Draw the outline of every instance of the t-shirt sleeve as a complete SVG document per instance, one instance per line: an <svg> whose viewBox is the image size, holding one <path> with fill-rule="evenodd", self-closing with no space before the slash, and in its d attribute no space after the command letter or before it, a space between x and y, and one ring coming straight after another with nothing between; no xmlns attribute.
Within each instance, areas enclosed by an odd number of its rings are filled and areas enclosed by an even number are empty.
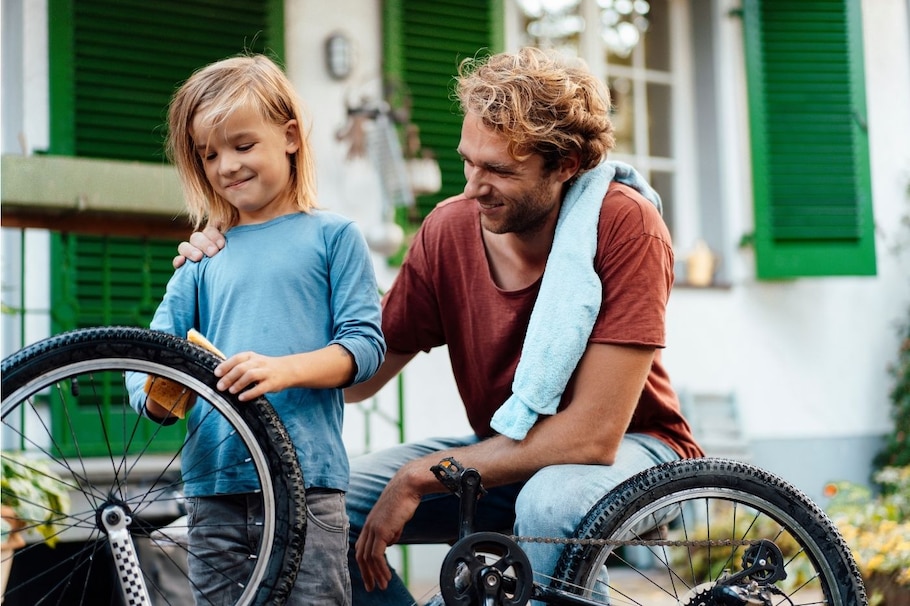
<svg viewBox="0 0 910 606"><path fill-rule="evenodd" d="M197 306L196 286L198 277L199 265L188 263L176 270L168 282L165 294L155 312L149 328L185 338L189 329L194 328ZM138 413L145 414L145 404L146 396L144 389L146 373L128 372L125 379L131 405Z"/></svg>
<svg viewBox="0 0 910 606"><path fill-rule="evenodd" d="M607 195L599 224L600 232L596 263L603 285L603 297L601 309L592 332L591 341L603 343L664 347L666 339L665 317L668 300L673 281L673 252L668 230L656 208L630 188L616 184Z"/></svg>
<svg viewBox="0 0 910 606"><path fill-rule="evenodd" d="M436 297L435 280L429 270L433 265L432 256L438 252L430 242L438 242L439 238L431 235L436 228L432 212L424 221L405 257L397 277L383 298L382 317L382 326L388 349L397 353L412 354L422 351L427 352L432 348L444 344L445 340L438 302Z"/></svg>

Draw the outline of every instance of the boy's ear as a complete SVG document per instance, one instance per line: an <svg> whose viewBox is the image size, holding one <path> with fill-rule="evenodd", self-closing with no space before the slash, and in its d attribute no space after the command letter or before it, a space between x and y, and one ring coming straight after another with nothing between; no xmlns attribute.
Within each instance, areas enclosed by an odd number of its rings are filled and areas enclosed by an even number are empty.
<svg viewBox="0 0 910 606"><path fill-rule="evenodd" d="M300 133L298 123L296 119L289 120L284 126L286 141L286 153L291 154L296 153L300 147Z"/></svg>

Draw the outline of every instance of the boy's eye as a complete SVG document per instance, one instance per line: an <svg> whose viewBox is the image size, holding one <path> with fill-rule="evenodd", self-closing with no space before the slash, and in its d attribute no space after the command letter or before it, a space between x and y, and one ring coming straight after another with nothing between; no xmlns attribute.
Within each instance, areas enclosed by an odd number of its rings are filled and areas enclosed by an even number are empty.
<svg viewBox="0 0 910 606"><path fill-rule="evenodd" d="M248 151L253 147L253 143L248 143L246 144L242 144L237 146L237 150L242 152L244 151Z"/></svg>

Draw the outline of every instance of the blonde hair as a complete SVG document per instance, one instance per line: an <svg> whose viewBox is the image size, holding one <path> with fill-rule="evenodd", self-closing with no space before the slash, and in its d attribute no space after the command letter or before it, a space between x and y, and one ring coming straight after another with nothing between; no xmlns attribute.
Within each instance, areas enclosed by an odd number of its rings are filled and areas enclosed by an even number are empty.
<svg viewBox="0 0 910 606"><path fill-rule="evenodd" d="M166 155L175 164L181 181L190 218L196 229L208 222L225 229L236 224L239 216L237 210L214 191L206 176L203 164L191 135L191 127L198 111L204 112L204 122L214 125L222 123L240 108L251 108L258 112L264 121L279 125L295 119L298 124L299 149L291 157L291 178L290 187L298 209L304 213L316 208L316 192L315 161L304 131L302 105L289 79L275 63L264 55L247 55L225 59L199 69L178 88L169 105Z"/></svg>
<svg viewBox="0 0 910 606"><path fill-rule="evenodd" d="M483 58L468 58L460 63L456 91L463 114L471 113L479 117L484 125L509 138L508 150L513 159L522 159L536 153L544 157L544 169L553 170L561 159L576 152L581 160L579 173L593 168L603 161L615 144L612 122L609 117L610 103L609 92L604 83L594 76L580 60L574 65L554 51L550 52L527 46L516 53L502 53Z"/></svg>

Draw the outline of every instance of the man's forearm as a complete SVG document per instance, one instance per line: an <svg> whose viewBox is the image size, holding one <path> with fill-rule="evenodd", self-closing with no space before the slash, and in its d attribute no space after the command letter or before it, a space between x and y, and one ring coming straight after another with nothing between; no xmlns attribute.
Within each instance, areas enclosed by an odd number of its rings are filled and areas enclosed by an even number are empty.
<svg viewBox="0 0 910 606"><path fill-rule="evenodd" d="M424 494L439 491L441 487L429 468L447 456L455 458L461 465L478 469L486 486L496 486L526 480L543 467L560 464L611 465L639 400L654 354L653 349L596 344L589 347L578 366L572 401L558 414L540 418L524 439L518 441L502 436L496 436L474 445L437 453L414 462L407 470L410 485Z"/></svg>
<svg viewBox="0 0 910 606"><path fill-rule="evenodd" d="M373 396L403 369L410 360L414 358L415 354L403 354L390 351L386 353L384 361L376 373L369 380L350 386L344 390L344 398L346 403L356 403Z"/></svg>
<svg viewBox="0 0 910 606"><path fill-rule="evenodd" d="M598 447L589 448L581 444L587 439L569 428L568 418L562 418L566 410L557 415L541 419L523 440L517 441L507 437L498 435L473 445L437 452L411 462L400 471L406 475L410 486L422 494L436 493L446 491L429 469L446 457L451 457L467 468L475 468L480 472L484 486L489 487L499 486L527 480L543 467L560 464L606 464L602 456L605 449Z"/></svg>

